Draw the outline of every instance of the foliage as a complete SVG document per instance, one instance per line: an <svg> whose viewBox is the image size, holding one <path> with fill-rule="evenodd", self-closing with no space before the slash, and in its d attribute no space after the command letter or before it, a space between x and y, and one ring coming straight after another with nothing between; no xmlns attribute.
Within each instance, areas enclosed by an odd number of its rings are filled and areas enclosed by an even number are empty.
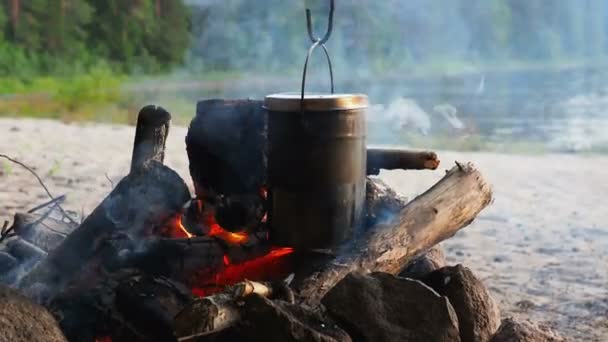
<svg viewBox="0 0 608 342"><path fill-rule="evenodd" d="M121 73L142 72L147 73L165 70L181 62L189 43L189 15L186 5L180 0L12 0L3 2L0 8L0 77L9 77L27 80L42 75L55 75L62 76L89 72L102 64L111 67L114 72Z"/></svg>

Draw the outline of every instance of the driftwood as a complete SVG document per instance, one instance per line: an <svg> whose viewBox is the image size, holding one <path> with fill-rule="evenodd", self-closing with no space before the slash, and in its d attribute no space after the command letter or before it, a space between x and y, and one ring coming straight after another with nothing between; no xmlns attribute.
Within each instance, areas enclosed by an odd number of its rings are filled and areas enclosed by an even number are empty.
<svg viewBox="0 0 608 342"><path fill-rule="evenodd" d="M156 161L151 161L124 178L100 204L82 223L77 229L73 232L35 268L22 281L21 286L29 286L35 283L42 283L51 288L59 289L83 271L93 272L101 265L106 267L110 264L116 263L122 252L136 248L140 239L153 233L156 227L177 214L190 196L187 186L177 173Z"/></svg>
<svg viewBox="0 0 608 342"><path fill-rule="evenodd" d="M434 170L439 166L440 162L435 152L425 151L416 151L396 149L367 148L367 175L378 175L381 169L392 170L398 169L405 170L420 170L427 169Z"/></svg>
<svg viewBox="0 0 608 342"><path fill-rule="evenodd" d="M313 306L319 303L321 298L340 280L352 271L365 272L375 271L397 274L409 261L441 241L452 236L459 230L470 224L480 211L490 203L492 198L491 187L472 164L457 164L435 185L412 201L389 222L378 224L370 229L364 236L349 244L342 246L337 252L335 258L318 269L296 274L295 289L303 303Z"/></svg>
<svg viewBox="0 0 608 342"><path fill-rule="evenodd" d="M152 105L148 105L141 109L138 116L136 130L133 147L133 151L131 165L131 172L141 167L150 160L156 160L162 164L164 160L165 146L166 140L169 133L171 115L163 108Z"/></svg>

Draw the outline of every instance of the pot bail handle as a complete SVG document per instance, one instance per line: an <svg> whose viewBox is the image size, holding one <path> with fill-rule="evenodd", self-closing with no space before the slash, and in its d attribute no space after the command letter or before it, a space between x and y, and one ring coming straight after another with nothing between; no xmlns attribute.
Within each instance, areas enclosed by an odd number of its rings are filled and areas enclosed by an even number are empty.
<svg viewBox="0 0 608 342"><path fill-rule="evenodd" d="M328 23L327 30L323 38L317 38L314 34L312 28L312 18L310 9L306 7L306 15L308 35L312 42L312 44L308 50L304 65L301 86L301 112L304 113L304 98L307 72L309 59L314 51L318 46L321 46L326 57L329 70L331 91L331 94L334 94L334 85L333 72L331 60L328 50L324 43L327 42L331 34L333 27L333 17L335 6L334 0L330 0L330 9L328 17Z"/></svg>

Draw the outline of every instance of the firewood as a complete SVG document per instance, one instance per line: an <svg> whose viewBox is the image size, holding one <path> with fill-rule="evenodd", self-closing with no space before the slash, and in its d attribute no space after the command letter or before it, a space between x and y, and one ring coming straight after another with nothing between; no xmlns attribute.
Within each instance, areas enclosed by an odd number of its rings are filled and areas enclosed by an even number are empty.
<svg viewBox="0 0 608 342"><path fill-rule="evenodd" d="M362 237L339 248L336 253L336 257L318 268L296 274L293 287L299 295L301 302L313 306L319 303L321 298L339 281L351 272L382 272L396 274L411 260L436 244L449 237L472 222L479 212L492 201L492 189L478 170L471 164L458 164L448 171L442 180L412 201L391 220L374 226Z"/></svg>
<svg viewBox="0 0 608 342"><path fill-rule="evenodd" d="M69 222L59 220L49 215L51 210L43 214L29 213L18 213L14 215L13 229L16 235L31 243L46 252L51 251L61 244L68 234L76 228L76 224Z"/></svg>
<svg viewBox="0 0 608 342"><path fill-rule="evenodd" d="M161 225L167 219L176 215L190 196L187 186L176 172L156 161L152 160L134 172L123 178L107 197L100 204L82 223L76 230L72 233L22 280L21 286L28 286L39 282L50 288L59 289L80 274L87 271L94 272L101 266L106 266L117 262L124 250L137 247L143 237L151 235L157 226Z"/></svg>
<svg viewBox="0 0 608 342"><path fill-rule="evenodd" d="M166 140L169 133L171 115L163 108L152 105L148 105L141 109L138 116L136 129L133 147L133 151L131 163L131 172L138 168L142 167L148 160L156 160L162 164L164 160L165 146Z"/></svg>
<svg viewBox="0 0 608 342"><path fill-rule="evenodd" d="M177 239L171 238L151 239L142 244L142 253L133 253L124 260L122 267L133 267L156 276L164 276L184 282L193 286L199 284L201 280L210 279L228 266L227 262L238 265L265 255L270 251L271 246L265 238L265 232L249 235L247 243L236 243L224 240L218 237L198 237Z"/></svg>
<svg viewBox="0 0 608 342"><path fill-rule="evenodd" d="M427 151L415 151L399 149L393 149L367 148L367 175L379 175L380 169L393 170L397 169L408 170L420 170L427 169L434 170L439 166L440 162L435 152Z"/></svg>
<svg viewBox="0 0 608 342"><path fill-rule="evenodd" d="M209 335L233 326L241 320L241 311L239 307L238 301L253 294L261 296L268 297L272 295L274 290L270 283L255 282L246 280L246 281L231 286L226 291L196 300L186 307L178 314L175 317L174 323L175 333L179 341L184 341L193 339L202 336Z"/></svg>

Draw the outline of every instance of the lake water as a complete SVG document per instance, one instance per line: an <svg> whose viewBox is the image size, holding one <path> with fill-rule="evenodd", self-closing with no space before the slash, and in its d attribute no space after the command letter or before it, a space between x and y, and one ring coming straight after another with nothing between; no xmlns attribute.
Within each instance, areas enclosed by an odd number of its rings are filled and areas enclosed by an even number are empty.
<svg viewBox="0 0 608 342"><path fill-rule="evenodd" d="M472 136L480 137L486 141L510 143L532 143L548 151L573 152L608 152L608 74L600 69L584 68L555 71L521 71L474 73L457 76L410 78L399 75L377 79L359 79L336 83L336 89L340 92L358 92L368 94L372 104L368 116L372 129L369 140L378 143L407 144L407 135L417 135L429 138ZM153 87L147 97L160 98L171 96L178 96L193 102L205 98L261 98L270 93L299 90L299 79L242 79L220 82L193 82L189 84L178 84L174 89L166 86ZM308 89L318 90L326 88L327 84L319 82L324 76L314 77ZM336 75L337 80L343 75Z"/></svg>

